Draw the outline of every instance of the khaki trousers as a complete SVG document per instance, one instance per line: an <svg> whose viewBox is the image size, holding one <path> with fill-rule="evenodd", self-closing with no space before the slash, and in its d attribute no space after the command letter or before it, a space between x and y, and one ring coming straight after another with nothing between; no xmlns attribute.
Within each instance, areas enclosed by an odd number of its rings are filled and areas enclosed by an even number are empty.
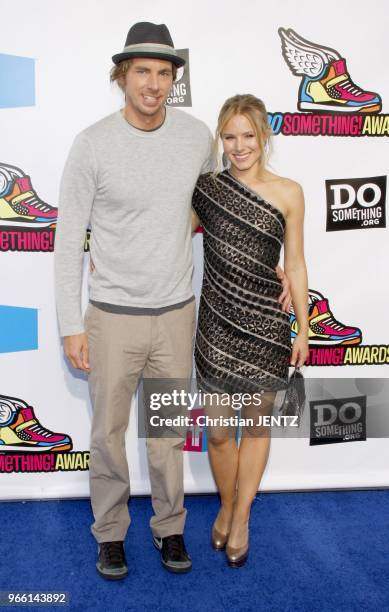
<svg viewBox="0 0 389 612"><path fill-rule="evenodd" d="M128 504L130 489L129 473L125 445L125 434L128 426L131 400L142 372L145 378L172 378L189 379L191 375L196 313L194 301L184 306L157 316L129 315L108 313L89 304L85 317L85 326L89 344L90 362L89 387L93 408L90 454L90 489L92 508L95 520L91 529L98 543L124 540L130 523ZM184 506L182 438L146 439L154 515L151 519L150 526L154 536L161 537L183 533L186 514Z"/></svg>

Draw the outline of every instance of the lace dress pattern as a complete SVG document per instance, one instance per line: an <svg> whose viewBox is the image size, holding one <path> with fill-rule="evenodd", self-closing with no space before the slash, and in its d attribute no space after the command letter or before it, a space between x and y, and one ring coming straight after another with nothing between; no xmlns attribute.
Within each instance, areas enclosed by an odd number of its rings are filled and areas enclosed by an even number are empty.
<svg viewBox="0 0 389 612"><path fill-rule="evenodd" d="M277 300L283 288L275 273L284 239L286 221L281 211L238 181L226 170L214 177L210 173L199 176L193 196L193 206L204 230L203 238L204 252L204 273L195 346L195 363L199 388L210 392L240 393L286 388L291 347L289 317L282 309Z"/></svg>

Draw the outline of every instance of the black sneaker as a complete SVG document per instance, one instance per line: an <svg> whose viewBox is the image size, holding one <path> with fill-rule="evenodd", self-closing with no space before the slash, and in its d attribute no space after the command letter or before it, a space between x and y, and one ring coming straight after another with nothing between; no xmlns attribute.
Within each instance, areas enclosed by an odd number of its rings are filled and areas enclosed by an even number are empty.
<svg viewBox="0 0 389 612"><path fill-rule="evenodd" d="M104 578L110 580L119 580L125 578L128 573L128 569L124 551L123 542L121 541L116 541L114 542L105 542L99 544L99 556L96 565L97 572Z"/></svg>
<svg viewBox="0 0 389 612"><path fill-rule="evenodd" d="M185 573L190 571L192 567L191 558L187 552L182 534L178 534L160 538L153 536L153 540L154 546L161 552L161 561L164 567L169 571L176 573Z"/></svg>

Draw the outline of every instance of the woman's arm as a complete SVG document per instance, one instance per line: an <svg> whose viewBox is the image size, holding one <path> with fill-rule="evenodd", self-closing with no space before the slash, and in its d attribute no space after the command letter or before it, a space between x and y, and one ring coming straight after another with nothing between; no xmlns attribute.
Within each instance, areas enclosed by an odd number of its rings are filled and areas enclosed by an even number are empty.
<svg viewBox="0 0 389 612"><path fill-rule="evenodd" d="M291 297L289 280L283 269L278 265L275 270L278 278L281 281L283 289L277 301L282 305L282 311L283 311L289 314L290 309L292 301Z"/></svg>
<svg viewBox="0 0 389 612"><path fill-rule="evenodd" d="M285 272L289 279L293 305L297 320L298 328L298 333L293 344L291 363L300 367L303 365L308 356L308 284L307 273L304 255L304 239L303 234L304 212L304 198L303 191L300 185L292 181L288 181L287 192L288 210L286 218L286 230L284 252L284 264Z"/></svg>
<svg viewBox="0 0 389 612"><path fill-rule="evenodd" d="M191 217L192 233L200 226L200 222L199 218L193 208L191 210Z"/></svg>

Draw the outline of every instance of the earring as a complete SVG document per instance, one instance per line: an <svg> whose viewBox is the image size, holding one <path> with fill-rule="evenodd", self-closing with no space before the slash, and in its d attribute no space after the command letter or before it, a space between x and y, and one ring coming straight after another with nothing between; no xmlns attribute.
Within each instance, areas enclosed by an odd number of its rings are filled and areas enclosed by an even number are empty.
<svg viewBox="0 0 389 612"><path fill-rule="evenodd" d="M230 165L228 160L224 152L223 151L222 158L222 165L225 170Z"/></svg>

